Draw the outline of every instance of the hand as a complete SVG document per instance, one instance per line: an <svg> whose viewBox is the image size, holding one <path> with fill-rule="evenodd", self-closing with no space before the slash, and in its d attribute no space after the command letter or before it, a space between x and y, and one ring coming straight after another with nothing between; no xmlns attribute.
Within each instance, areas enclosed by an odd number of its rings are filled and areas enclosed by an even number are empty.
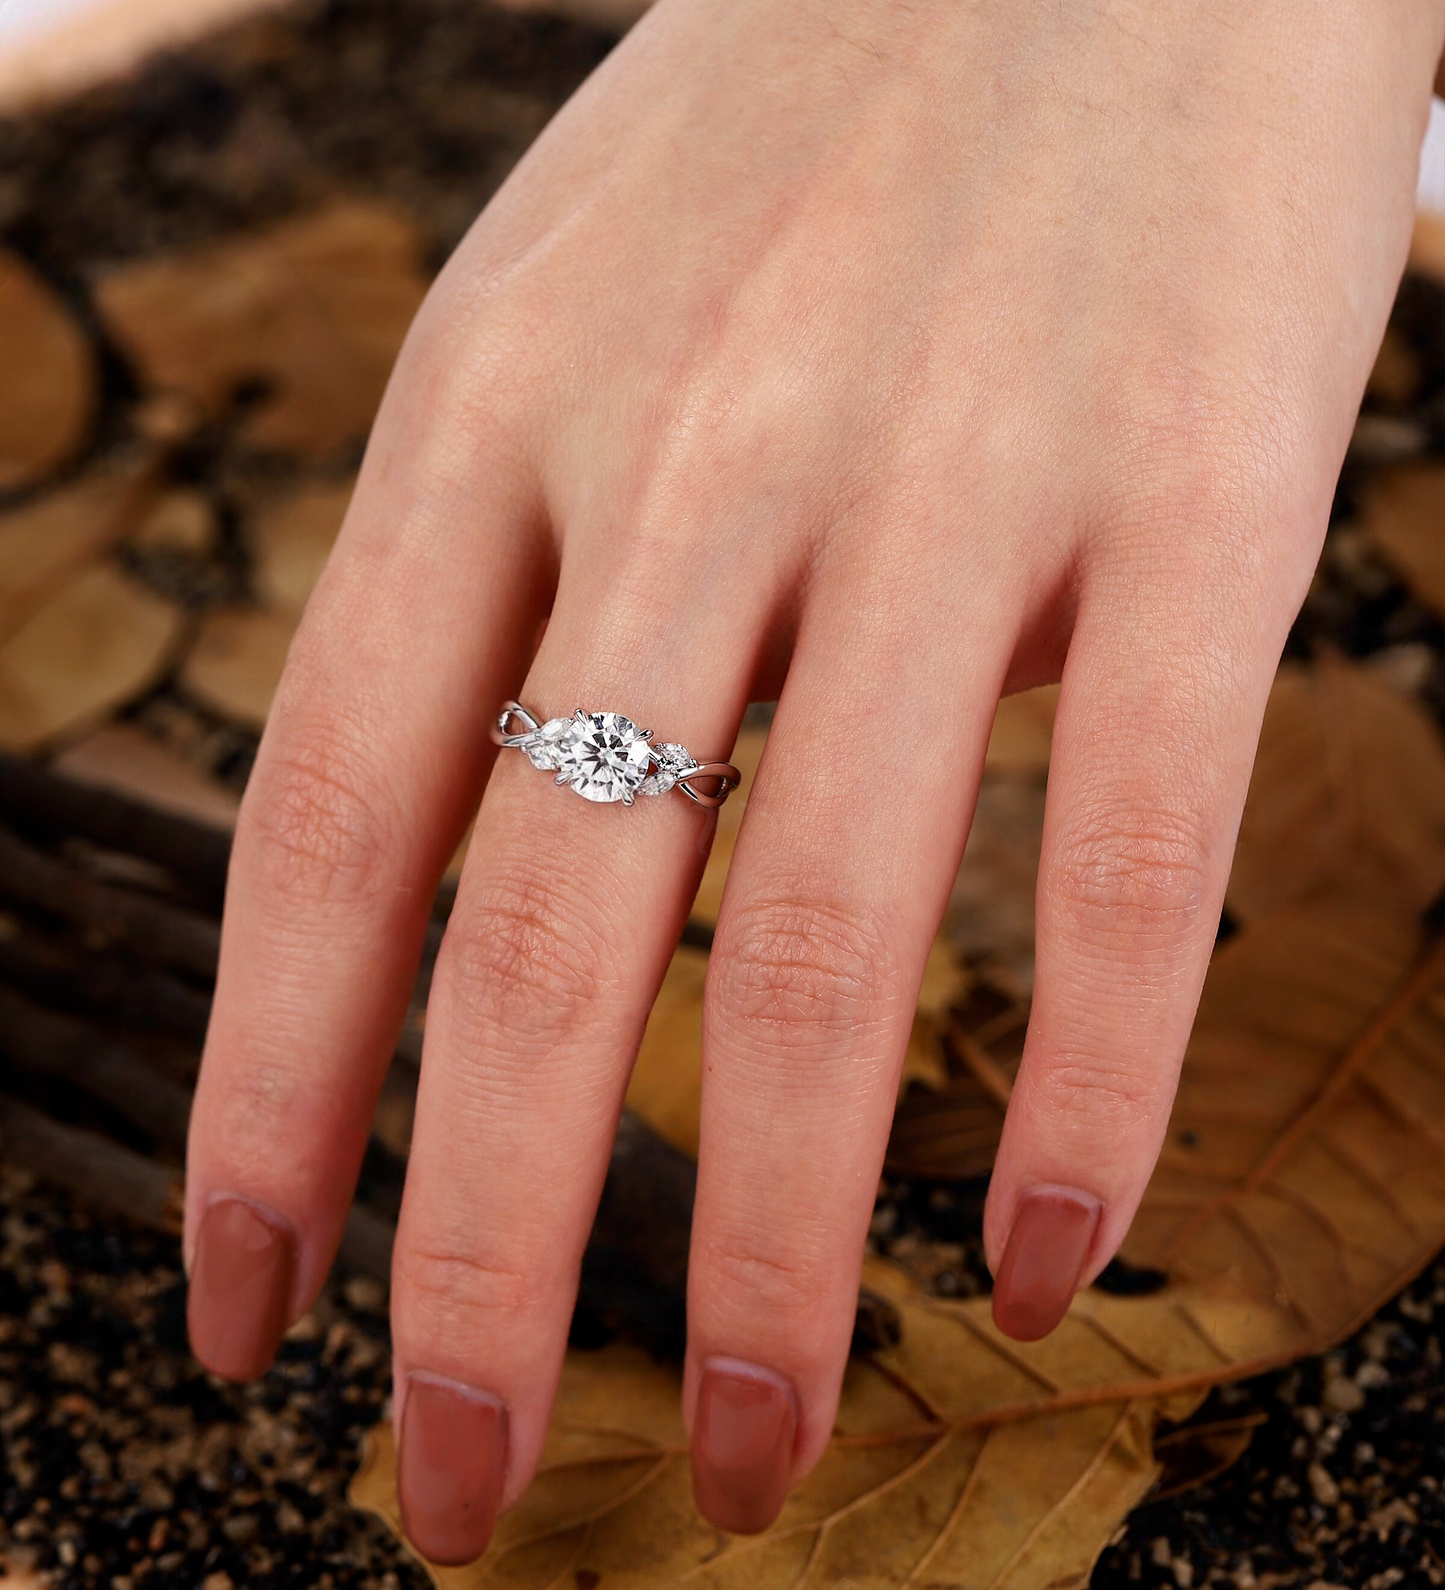
<svg viewBox="0 0 1445 1590"><path fill-rule="evenodd" d="M699 1505L723 1529L762 1529L827 1443L851 1328L859 1265L920 975L959 861L998 695L1063 675L1039 890L1037 999L987 1209L998 1325L1025 1340L1045 1333L1119 1245L1156 1157L1209 953L1268 683L1317 555L1350 425L1404 259L1442 5L1259 3L900 4L900 0L662 0L546 131L447 265L399 359L341 539L297 637L237 832L219 984L192 1128L186 1231L195 1351L219 1374L255 1376L330 1267L438 876L487 785L435 980L392 1294L402 1501L412 1539L438 1562L474 1557L538 1463L585 1242L635 1047L700 874L713 819L676 793L627 807L582 802L510 751L493 767L487 728L511 694L549 715L617 709L704 757L724 756L750 699L781 699L735 859L712 958L685 1392Z"/></svg>

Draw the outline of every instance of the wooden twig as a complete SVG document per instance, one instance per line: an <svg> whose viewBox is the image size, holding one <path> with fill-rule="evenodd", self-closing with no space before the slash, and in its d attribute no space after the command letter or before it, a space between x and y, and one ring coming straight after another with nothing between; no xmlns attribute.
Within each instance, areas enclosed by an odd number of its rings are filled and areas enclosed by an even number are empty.
<svg viewBox="0 0 1445 1590"><path fill-rule="evenodd" d="M128 1025L165 1032L197 1045L203 1040L209 1016L210 998L206 992L158 967L137 963L131 956L111 950L89 949L43 929L34 921L0 912L0 980L8 981L52 1008L90 1012Z"/></svg>
<svg viewBox="0 0 1445 1590"><path fill-rule="evenodd" d="M35 835L52 838L80 835L98 845L139 856L170 869L179 879L219 900L224 889L231 844L230 834L85 782L69 778L31 760L0 753L0 811L11 824Z"/></svg>
<svg viewBox="0 0 1445 1590"><path fill-rule="evenodd" d="M0 826L0 893L80 927L104 942L124 942L140 959L159 962L210 980L214 978L219 945L219 925L208 918L137 892L95 881L38 850Z"/></svg>
<svg viewBox="0 0 1445 1590"><path fill-rule="evenodd" d="M0 1094L0 1151L7 1162L28 1170L66 1188L97 1207L122 1215L144 1226L173 1234L179 1231L183 1204L180 1174L92 1131L57 1122L20 1101Z"/></svg>
<svg viewBox="0 0 1445 1590"><path fill-rule="evenodd" d="M141 1060L129 1045L106 1037L84 1021L42 1009L8 987L0 985L0 1056L28 1072L66 1083L103 1103L168 1149L183 1154L191 1100L188 1090L162 1076Z"/></svg>

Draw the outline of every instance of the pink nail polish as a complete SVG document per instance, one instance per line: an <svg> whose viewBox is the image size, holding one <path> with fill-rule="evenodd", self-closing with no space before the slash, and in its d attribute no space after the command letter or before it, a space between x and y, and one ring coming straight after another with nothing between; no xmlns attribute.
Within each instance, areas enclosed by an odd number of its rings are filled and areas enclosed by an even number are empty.
<svg viewBox="0 0 1445 1590"><path fill-rule="evenodd" d="M442 1377L418 1373L409 1376L398 1442L398 1493L404 1528L412 1544L426 1559L441 1566L462 1566L480 1557L492 1537L505 1479L508 1429L507 1408L496 1396Z"/></svg>
<svg viewBox="0 0 1445 1590"><path fill-rule="evenodd" d="M1063 1318L1079 1285L1101 1214L1100 1202L1091 1195L1068 1187L1048 1187L1031 1190L1019 1203L995 1280L992 1315L999 1330L1018 1341L1035 1341L1049 1334Z"/></svg>
<svg viewBox="0 0 1445 1590"><path fill-rule="evenodd" d="M699 1510L715 1526L730 1533L757 1534L769 1527L781 1510L789 1488L797 1420L796 1397L788 1382L773 1372L737 1359L711 1358L704 1365L695 1414L691 1446L694 1497Z"/></svg>
<svg viewBox="0 0 1445 1590"><path fill-rule="evenodd" d="M252 1380L266 1371L287 1327L295 1265L295 1235L242 1198L222 1198L207 1206L200 1223L187 1296L188 1330L193 1352L211 1372L234 1381Z"/></svg>

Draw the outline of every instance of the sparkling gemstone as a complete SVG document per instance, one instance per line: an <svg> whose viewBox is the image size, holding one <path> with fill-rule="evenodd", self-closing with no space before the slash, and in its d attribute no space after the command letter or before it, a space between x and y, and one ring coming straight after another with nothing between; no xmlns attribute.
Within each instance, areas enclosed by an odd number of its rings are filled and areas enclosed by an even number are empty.
<svg viewBox="0 0 1445 1590"><path fill-rule="evenodd" d="M656 763L656 770L641 782L639 789L644 794L663 794L674 788L680 776L691 768L698 765L683 745L673 743L661 743L652 747L652 755Z"/></svg>
<svg viewBox="0 0 1445 1590"><path fill-rule="evenodd" d="M557 718L544 723L520 746L537 769L555 771L560 765L562 740L576 727L575 719Z"/></svg>
<svg viewBox="0 0 1445 1590"><path fill-rule="evenodd" d="M650 744L632 721L616 713L583 713L568 722L568 732L558 740L558 781L567 783L584 798L598 802L630 801L641 784L653 754Z"/></svg>

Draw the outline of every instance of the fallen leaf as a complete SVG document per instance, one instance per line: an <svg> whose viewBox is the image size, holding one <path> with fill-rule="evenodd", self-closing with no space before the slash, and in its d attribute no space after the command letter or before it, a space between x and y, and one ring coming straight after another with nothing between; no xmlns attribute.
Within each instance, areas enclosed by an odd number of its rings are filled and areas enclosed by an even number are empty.
<svg viewBox="0 0 1445 1590"><path fill-rule="evenodd" d="M0 746L14 750L29 750L100 720L148 687L171 655L183 622L179 611L105 562L83 570L68 582L0 644Z"/></svg>
<svg viewBox="0 0 1445 1590"><path fill-rule="evenodd" d="M11 489L37 481L77 450L90 424L98 396L95 362L88 340L59 296L17 254L0 248L0 347L4 348L7 374L0 386L0 489Z"/></svg>
<svg viewBox="0 0 1445 1590"><path fill-rule="evenodd" d="M121 541L144 516L154 497L152 458L147 453L94 469L73 484L0 516L0 644L64 585L74 572Z"/></svg>
<svg viewBox="0 0 1445 1590"><path fill-rule="evenodd" d="M1282 666L1269 700L1227 894L1228 908L1238 920L1247 920L1287 904L1338 892L1419 911L1445 886L1445 754L1438 731L1426 713L1368 669L1326 656L1314 667Z"/></svg>
<svg viewBox="0 0 1445 1590"><path fill-rule="evenodd" d="M431 1572L447 1590L535 1590L572 1582L642 1590L696 1583L720 1590L855 1584L862 1590L1034 1590L1081 1583L1120 1520L1158 1473L1150 1436L1159 1418L1184 1419L1211 1386L1320 1350L1351 1331L1434 1256L1445 1227L1445 947L1423 948L1419 930L1404 914L1326 903L1251 923L1220 951L1212 971L1164 1157L1124 1250L1131 1262L1165 1269L1169 1283L1149 1297L1082 1293L1059 1329L1038 1344L1014 1344L993 1330L987 1301L927 1297L891 1264L869 1263L864 1282L897 1305L904 1326L900 1345L849 1365L833 1445L766 1535L731 1540L706 1527L691 1508L676 1375L625 1346L569 1355L541 1473L479 1565ZM391 1432L372 1432L352 1497L399 1529Z"/></svg>
<svg viewBox="0 0 1445 1590"><path fill-rule="evenodd" d="M708 959L707 952L684 945L676 949L651 1013L629 1082L625 1103L666 1140L696 1159L699 1143L703 993Z"/></svg>
<svg viewBox="0 0 1445 1590"><path fill-rule="evenodd" d="M271 230L176 256L117 268L102 275L95 285L96 306L117 344L132 358L148 385L188 395L217 418L250 389L260 389L260 397L241 425L241 438L255 446L318 457L366 434L405 333L426 291L418 231L407 221L385 209L353 202Z"/></svg>
<svg viewBox="0 0 1445 1590"><path fill-rule="evenodd" d="M1035 897L1046 793L1043 783L1033 775L987 775L981 785L972 825L946 917L946 932L952 948L966 963L1003 968L1024 992L1032 988L1034 963Z"/></svg>
<svg viewBox="0 0 1445 1590"><path fill-rule="evenodd" d="M729 759L742 773L742 782L718 811L715 832L708 858L690 915L690 920L708 926L716 926L725 882L767 736L767 729L747 727L741 733Z"/></svg>
<svg viewBox="0 0 1445 1590"><path fill-rule="evenodd" d="M65 749L51 763L55 770L73 779L117 792L156 808L220 828L233 829L240 799L234 792L149 735L124 723L110 724Z"/></svg>
<svg viewBox="0 0 1445 1590"><path fill-rule="evenodd" d="M354 487L353 479L343 483L311 486L283 500L258 515L252 533L255 556L255 581L258 592L272 605L298 614L305 605L336 540Z"/></svg>
<svg viewBox="0 0 1445 1590"><path fill-rule="evenodd" d="M280 679L295 626L292 615L254 607L220 609L206 617L182 668L180 682L200 703L257 731L263 727Z"/></svg>
<svg viewBox="0 0 1445 1590"><path fill-rule="evenodd" d="M1367 535L1397 569L1419 599L1445 615L1445 466L1424 463L1407 465L1380 472L1362 504L1362 524Z"/></svg>
<svg viewBox="0 0 1445 1590"><path fill-rule="evenodd" d="M1046 685L1004 697L999 703L987 749L985 766L988 771L1011 776L1041 776L1046 774L1050 763L1052 734L1059 693L1058 685Z"/></svg>

